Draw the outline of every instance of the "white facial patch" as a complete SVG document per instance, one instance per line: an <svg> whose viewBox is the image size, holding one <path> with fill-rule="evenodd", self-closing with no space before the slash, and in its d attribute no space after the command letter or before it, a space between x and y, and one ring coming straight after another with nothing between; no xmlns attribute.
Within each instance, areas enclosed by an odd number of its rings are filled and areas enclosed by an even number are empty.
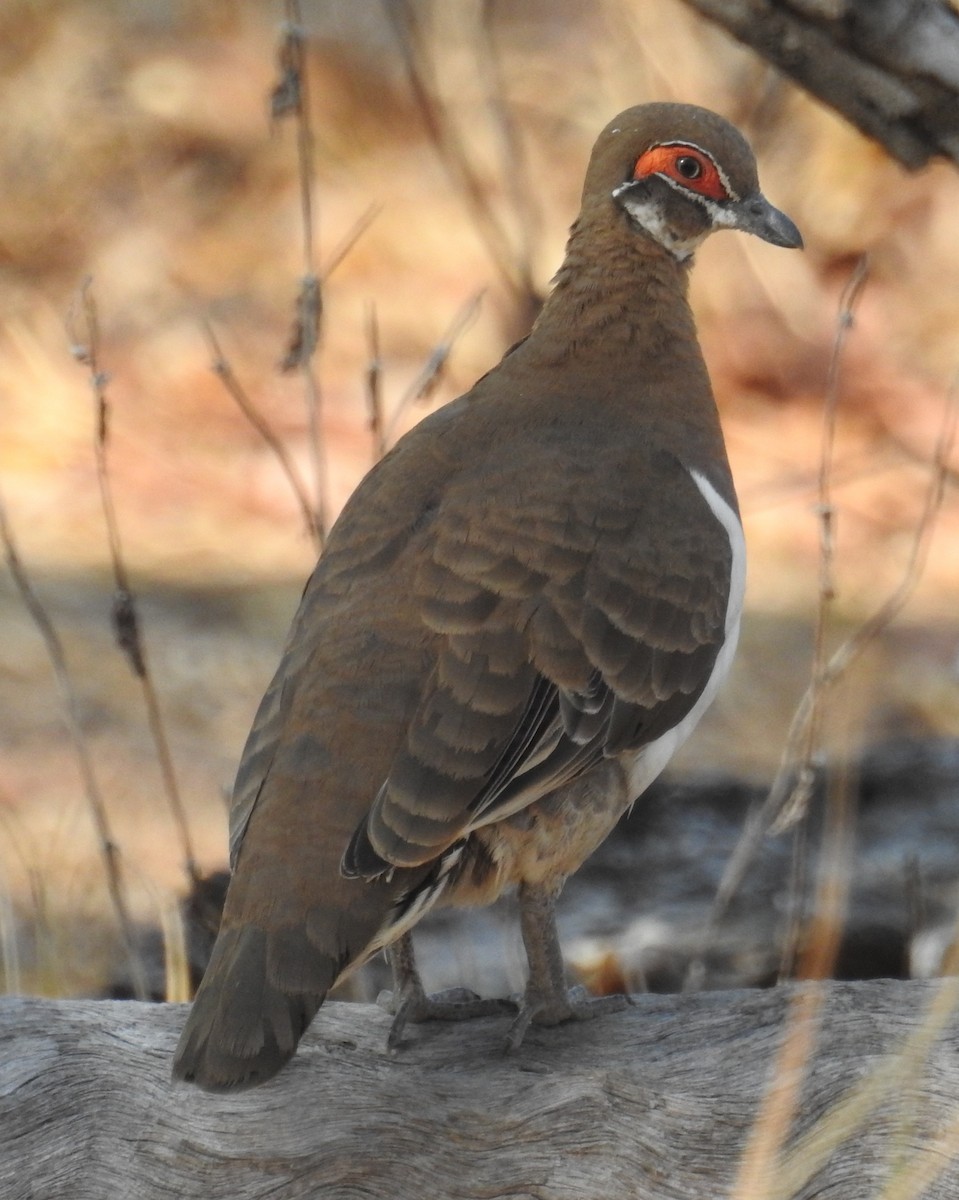
<svg viewBox="0 0 959 1200"><path fill-rule="evenodd" d="M617 187L612 194L621 204L633 221L679 261L686 262L691 259L695 251L709 233L708 228L694 238L681 239L671 230L664 219L660 206L650 198L641 198L631 194L632 183L626 183Z"/></svg>

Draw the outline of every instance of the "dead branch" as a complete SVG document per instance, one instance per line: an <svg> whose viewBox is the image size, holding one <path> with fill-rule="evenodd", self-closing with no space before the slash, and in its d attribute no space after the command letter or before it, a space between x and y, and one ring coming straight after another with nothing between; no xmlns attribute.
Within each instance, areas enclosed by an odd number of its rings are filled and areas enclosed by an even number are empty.
<svg viewBox="0 0 959 1200"><path fill-rule="evenodd" d="M918 168L939 155L959 164L959 10L943 0L685 0L693 9L715 22L843 116L907 167Z"/></svg>
<svg viewBox="0 0 959 1200"><path fill-rule="evenodd" d="M182 1005L1 999L0 1191L9 1200L136 1196L138 1200L324 1196L325 1200L481 1200L591 1200L610 1196L663 1200L803 1200L835 1194L846 1200L946 1200L959 1190L959 1086L957 980L803 984L762 991L638 996L634 1007L614 1017L531 1032L516 1055L503 1055L503 1024L494 1019L418 1027L397 1055L384 1050L389 1017L373 1006L330 1003L324 1007L290 1066L277 1078L247 1094L216 1096L169 1082L170 1060L185 1013ZM753 1191L732 1191L751 1140L763 1133L763 1095L777 1057L793 1037L809 1043L794 1113L784 1123L783 1143L752 1176Z"/></svg>

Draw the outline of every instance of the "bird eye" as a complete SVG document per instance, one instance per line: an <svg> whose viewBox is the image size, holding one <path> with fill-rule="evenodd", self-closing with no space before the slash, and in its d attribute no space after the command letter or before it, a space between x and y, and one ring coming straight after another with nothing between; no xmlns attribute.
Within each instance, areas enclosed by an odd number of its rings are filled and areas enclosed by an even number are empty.
<svg viewBox="0 0 959 1200"><path fill-rule="evenodd" d="M702 174L702 166L698 159L690 155L681 155L675 161L675 169L682 177L688 180L694 180L699 178Z"/></svg>

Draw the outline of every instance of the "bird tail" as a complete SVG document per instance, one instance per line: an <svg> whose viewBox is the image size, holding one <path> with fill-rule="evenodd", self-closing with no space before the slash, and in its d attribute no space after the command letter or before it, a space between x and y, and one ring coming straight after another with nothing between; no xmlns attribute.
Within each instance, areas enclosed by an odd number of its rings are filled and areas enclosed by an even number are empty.
<svg viewBox="0 0 959 1200"><path fill-rule="evenodd" d="M222 1091L251 1087L275 1075L293 1055L300 1040L339 974L340 966L331 956L320 955L301 933L302 946L291 944L298 940L297 930L285 930L281 946L276 945L277 935L249 925L221 931L178 1044L173 1065L173 1078L193 1082L205 1090Z"/></svg>

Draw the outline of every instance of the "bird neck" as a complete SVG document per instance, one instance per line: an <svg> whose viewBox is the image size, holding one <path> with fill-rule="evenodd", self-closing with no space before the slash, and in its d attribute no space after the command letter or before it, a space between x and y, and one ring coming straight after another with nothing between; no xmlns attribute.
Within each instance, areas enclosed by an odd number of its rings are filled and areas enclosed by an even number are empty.
<svg viewBox="0 0 959 1200"><path fill-rule="evenodd" d="M687 297L689 268L624 220L588 221L588 213L572 229L563 266L529 338L502 362L497 375L521 396L535 371L537 393L547 396L553 409L573 411L582 436L583 414L588 413L607 431L615 428L625 440L664 449L707 476L730 503L735 504L719 417Z"/></svg>
<svg viewBox="0 0 959 1200"><path fill-rule="evenodd" d="M576 361L602 357L608 369L633 369L638 362L647 378L661 360L665 368L675 369L677 356L688 356L701 364L693 317L687 299L689 269L649 237L631 228L628 219L593 221L587 212L573 225L564 262L554 280L553 287L529 339L528 354L544 365L553 364L570 368Z"/></svg>

